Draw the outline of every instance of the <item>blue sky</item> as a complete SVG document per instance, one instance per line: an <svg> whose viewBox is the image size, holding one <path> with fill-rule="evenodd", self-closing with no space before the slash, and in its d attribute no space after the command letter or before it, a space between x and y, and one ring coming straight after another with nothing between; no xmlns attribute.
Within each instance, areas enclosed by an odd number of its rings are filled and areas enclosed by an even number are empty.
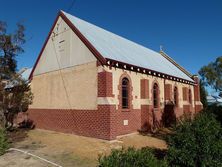
<svg viewBox="0 0 222 167"><path fill-rule="evenodd" d="M163 45L164 51L180 64L195 75L201 67L213 60L217 57L222 55L222 0L163 0L76 0L74 6L69 12L74 15L108 30L154 50L159 51L160 45ZM18 68L25 67L32 67L37 57L58 12L61 9L67 12L73 0L9 0L1 2L0 9L0 20L8 22L9 32L14 30L17 21L23 21L26 27L26 33L27 43L24 45L25 53L18 56Z"/></svg>

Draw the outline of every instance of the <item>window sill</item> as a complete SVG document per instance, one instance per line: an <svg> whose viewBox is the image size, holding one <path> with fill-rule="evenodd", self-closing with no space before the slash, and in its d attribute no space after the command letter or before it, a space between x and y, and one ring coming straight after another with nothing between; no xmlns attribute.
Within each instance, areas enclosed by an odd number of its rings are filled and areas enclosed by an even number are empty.
<svg viewBox="0 0 222 167"><path fill-rule="evenodd" d="M130 112L130 109L121 109L122 112Z"/></svg>
<svg viewBox="0 0 222 167"><path fill-rule="evenodd" d="M154 108L153 110L155 111L153 112L157 112L161 109L159 108Z"/></svg>

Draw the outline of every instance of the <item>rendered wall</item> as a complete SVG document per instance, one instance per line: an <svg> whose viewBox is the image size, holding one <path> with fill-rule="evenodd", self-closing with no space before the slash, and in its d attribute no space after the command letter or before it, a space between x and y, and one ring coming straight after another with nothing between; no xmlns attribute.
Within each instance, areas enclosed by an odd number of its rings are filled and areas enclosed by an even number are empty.
<svg viewBox="0 0 222 167"><path fill-rule="evenodd" d="M34 72L34 76L42 74L60 69L88 63L97 60L94 56L89 50L77 36L64 21L60 18L59 18L53 31L48 41Z"/></svg>
<svg viewBox="0 0 222 167"><path fill-rule="evenodd" d="M31 89L34 95L33 103L29 108L50 109L88 109L93 110L97 108L97 71L96 62L93 62L86 64L64 69L60 71L56 71L43 74L33 77L31 84Z"/></svg>
<svg viewBox="0 0 222 167"><path fill-rule="evenodd" d="M33 77L31 84L32 91L34 95L33 103L29 108L54 109L88 109L92 110L97 108L97 72L96 59L89 49L85 45L70 28L64 21L63 19L59 18L42 53L41 57L35 69Z"/></svg>

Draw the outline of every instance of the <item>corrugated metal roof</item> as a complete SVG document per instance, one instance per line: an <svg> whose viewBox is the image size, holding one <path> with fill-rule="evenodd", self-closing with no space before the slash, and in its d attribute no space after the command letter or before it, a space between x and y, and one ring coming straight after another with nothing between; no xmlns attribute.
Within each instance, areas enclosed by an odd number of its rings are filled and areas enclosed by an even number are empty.
<svg viewBox="0 0 222 167"><path fill-rule="evenodd" d="M208 97L207 95L207 100L208 104L216 104L221 106L222 104L222 98L219 96L213 95L209 95Z"/></svg>
<svg viewBox="0 0 222 167"><path fill-rule="evenodd" d="M87 39L100 53L104 57L122 62L149 69L163 73L173 76L181 78L194 82L194 81L178 68L165 58L159 53L145 47L129 40L110 32L92 24L78 18L67 13L63 12L65 15L72 23Z"/></svg>
<svg viewBox="0 0 222 167"><path fill-rule="evenodd" d="M29 82L29 76L32 70L32 68L23 68L21 69L16 73L19 74L22 79L26 82ZM19 81L15 79L13 80L8 80L8 81L5 86L4 88L7 89L13 88L15 86L19 84Z"/></svg>
<svg viewBox="0 0 222 167"><path fill-rule="evenodd" d="M29 78L29 76L32 70L32 68L27 68L21 73L20 73L22 77L24 80L28 80Z"/></svg>

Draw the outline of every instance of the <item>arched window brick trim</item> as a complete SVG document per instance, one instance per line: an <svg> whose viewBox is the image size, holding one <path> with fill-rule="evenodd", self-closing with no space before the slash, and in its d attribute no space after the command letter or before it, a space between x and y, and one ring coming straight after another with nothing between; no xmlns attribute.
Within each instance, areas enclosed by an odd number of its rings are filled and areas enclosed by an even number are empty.
<svg viewBox="0 0 222 167"><path fill-rule="evenodd" d="M152 84L152 89L151 90L152 94L151 99L154 111L155 110L156 112L156 110L159 111L160 109L160 87L158 82L156 81L158 80L154 80ZM154 85L157 85L158 90L157 91L157 105L158 106L154 107Z"/></svg>
<svg viewBox="0 0 222 167"><path fill-rule="evenodd" d="M119 101L118 110L123 111L131 111L129 110L133 109L132 100L133 100L132 91L133 91L132 82L130 76L125 72L123 72L125 73L120 76L118 88L119 92L118 99ZM123 108L122 103L122 82L125 77L128 81L128 108Z"/></svg>

